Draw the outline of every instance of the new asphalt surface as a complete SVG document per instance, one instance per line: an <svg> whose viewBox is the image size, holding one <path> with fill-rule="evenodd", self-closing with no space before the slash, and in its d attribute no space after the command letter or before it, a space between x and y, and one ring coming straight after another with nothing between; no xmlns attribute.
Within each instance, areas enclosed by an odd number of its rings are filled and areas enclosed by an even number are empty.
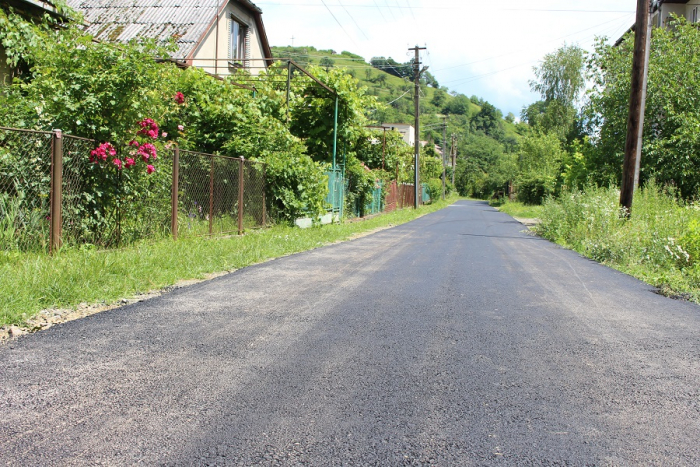
<svg viewBox="0 0 700 467"><path fill-rule="evenodd" d="M656 295L650 286L524 232L521 224L481 202L464 201L410 223L355 240L268 262L152 299L54 327L0 346L0 464L12 465L545 465L700 465L700 307Z"/></svg>

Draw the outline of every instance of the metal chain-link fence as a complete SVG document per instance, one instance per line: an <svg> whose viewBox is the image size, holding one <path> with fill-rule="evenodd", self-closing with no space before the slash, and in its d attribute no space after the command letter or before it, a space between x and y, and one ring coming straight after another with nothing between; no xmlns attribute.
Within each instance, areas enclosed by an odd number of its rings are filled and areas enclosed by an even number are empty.
<svg viewBox="0 0 700 467"><path fill-rule="evenodd" d="M13 129L0 127L0 250L13 250L46 249L48 245L50 222L50 197L51 173L52 133Z"/></svg>
<svg viewBox="0 0 700 467"><path fill-rule="evenodd" d="M144 163L128 169L118 170L110 164L102 165L91 163L90 152L98 145L95 141L54 132L41 132L0 127L0 250L49 250L60 245L79 245L90 244L101 247L121 246L146 238L161 238L178 233L173 228L196 235L211 235L236 232L267 225L265 170L264 164L227 157L171 149L161 150L157 159L149 160L148 174ZM172 189L175 154L179 156L178 190ZM117 149L122 160L126 160L128 149ZM177 207L173 218L173 204ZM52 210L52 199L57 206Z"/></svg>
<svg viewBox="0 0 700 467"><path fill-rule="evenodd" d="M178 235L212 235L239 232L247 229L266 226L265 171L263 164L230 157L180 150L179 155L178 176Z"/></svg>

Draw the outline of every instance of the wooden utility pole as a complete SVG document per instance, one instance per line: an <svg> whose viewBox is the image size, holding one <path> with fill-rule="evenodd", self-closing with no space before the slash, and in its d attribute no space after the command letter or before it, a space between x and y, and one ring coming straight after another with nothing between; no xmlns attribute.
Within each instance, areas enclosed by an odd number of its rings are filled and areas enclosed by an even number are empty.
<svg viewBox="0 0 700 467"><path fill-rule="evenodd" d="M641 156L646 90L646 81L648 70L648 61L650 45L650 14L651 0L638 0L631 82L631 90L627 134L624 159L620 199L620 205L625 208L627 214L630 215L633 199L633 195L638 183Z"/></svg>
<svg viewBox="0 0 700 467"><path fill-rule="evenodd" d="M420 68L420 50L426 50L426 47L416 47L408 49L415 51L414 65L413 63L414 73L414 84L415 126L414 182L414 189L415 193L414 208L417 209L419 205L419 194L421 194L420 184L419 169L420 139L420 76L428 67Z"/></svg>

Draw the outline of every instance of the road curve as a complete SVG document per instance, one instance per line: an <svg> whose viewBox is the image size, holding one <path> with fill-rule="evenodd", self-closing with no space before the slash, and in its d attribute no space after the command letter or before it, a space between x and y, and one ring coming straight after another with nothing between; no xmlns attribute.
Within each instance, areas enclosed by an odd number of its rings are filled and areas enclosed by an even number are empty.
<svg viewBox="0 0 700 467"><path fill-rule="evenodd" d="M524 232L521 224L481 202L464 201L415 221L362 238L257 265L150 300L60 325L0 347L0 464L21 465L431 465L700 465L700 307L656 295L650 286Z"/></svg>

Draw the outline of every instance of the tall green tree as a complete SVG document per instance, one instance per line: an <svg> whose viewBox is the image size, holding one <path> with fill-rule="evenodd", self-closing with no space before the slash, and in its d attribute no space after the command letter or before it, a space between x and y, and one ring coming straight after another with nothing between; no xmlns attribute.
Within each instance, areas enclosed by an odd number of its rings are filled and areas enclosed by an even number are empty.
<svg viewBox="0 0 700 467"><path fill-rule="evenodd" d="M697 196L700 185L700 99L700 31L683 18L677 18L672 29L657 28L652 36L642 153L640 182L654 178L658 182L678 187L682 196L689 198ZM593 147L593 151L588 151L586 164L594 180L604 185L612 181L619 183L625 143L633 41L631 33L619 47L614 47L604 40L598 40L594 53L589 60L590 78L594 84L585 111L587 124L586 129Z"/></svg>
<svg viewBox="0 0 700 467"><path fill-rule="evenodd" d="M581 93L585 87L584 61L584 52L580 47L573 45L565 45L556 51L545 56L541 64L533 69L537 79L530 81L531 89L541 95L542 100L526 108L523 113L523 117L533 126L547 132L552 132L558 135L564 141L574 125L577 112L577 104Z"/></svg>

